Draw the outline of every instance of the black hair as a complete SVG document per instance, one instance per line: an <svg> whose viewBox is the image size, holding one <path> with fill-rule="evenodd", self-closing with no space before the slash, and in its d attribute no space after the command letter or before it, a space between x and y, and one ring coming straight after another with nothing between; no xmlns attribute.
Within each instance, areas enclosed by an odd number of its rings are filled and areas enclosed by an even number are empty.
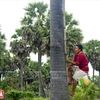
<svg viewBox="0 0 100 100"><path fill-rule="evenodd" d="M82 51L83 51L83 46L80 44L75 45Z"/></svg>

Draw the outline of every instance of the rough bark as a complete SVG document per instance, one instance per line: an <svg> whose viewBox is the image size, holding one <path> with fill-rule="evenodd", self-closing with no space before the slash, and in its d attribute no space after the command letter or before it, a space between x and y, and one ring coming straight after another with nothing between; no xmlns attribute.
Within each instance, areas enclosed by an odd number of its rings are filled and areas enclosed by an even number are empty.
<svg viewBox="0 0 100 100"><path fill-rule="evenodd" d="M39 96L44 97L45 97L45 93L42 80L41 71L41 51L39 47L38 52L38 66L39 78Z"/></svg>
<svg viewBox="0 0 100 100"><path fill-rule="evenodd" d="M23 60L21 60L20 63L20 90L23 91Z"/></svg>
<svg viewBox="0 0 100 100"><path fill-rule="evenodd" d="M50 73L51 75L51 100L69 100L68 86L67 81L67 77L65 63L65 56L64 39L64 30L65 26L64 21L64 15L65 11L64 7L65 3L65 0L50 0L50 15L51 13L50 22L50 49L51 65Z"/></svg>
<svg viewBox="0 0 100 100"><path fill-rule="evenodd" d="M95 70L93 66L93 68L93 83L94 81L94 72Z"/></svg>
<svg viewBox="0 0 100 100"><path fill-rule="evenodd" d="M100 86L100 70L99 72L99 88Z"/></svg>

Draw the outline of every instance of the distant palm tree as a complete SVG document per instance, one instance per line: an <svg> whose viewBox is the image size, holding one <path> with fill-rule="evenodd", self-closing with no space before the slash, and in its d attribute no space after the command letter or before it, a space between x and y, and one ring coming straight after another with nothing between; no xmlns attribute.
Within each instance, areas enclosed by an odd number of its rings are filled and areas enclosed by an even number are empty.
<svg viewBox="0 0 100 100"><path fill-rule="evenodd" d="M65 0L50 0L50 12L51 16L50 21L50 49L51 65L51 72L50 70L51 76L51 100L69 100L68 90L67 81L66 71L64 70L66 70L65 65L64 45L64 29L65 25L64 23L65 13L64 15L65 11L63 10L65 10L64 6Z"/></svg>
<svg viewBox="0 0 100 100"><path fill-rule="evenodd" d="M30 3L28 6L28 7L25 8L26 13L24 18L22 19L21 23L24 27L23 32L23 36L24 38L27 42L28 44L28 41L31 48L34 53L38 53L38 64L39 80L39 96L45 97L45 93L42 79L41 72L41 60L43 53L44 55L47 50L45 49L45 45L48 40L45 38L48 38L44 35L48 33L46 28L44 24L45 22L45 14L47 10L47 6L48 8L47 4L42 3L44 2L39 2L37 3L32 3L34 4Z"/></svg>
<svg viewBox="0 0 100 100"><path fill-rule="evenodd" d="M100 41L97 40L90 40L90 41L88 41L87 43L84 44L84 49L86 53L89 60L89 61L91 64L93 68L93 82L94 82L94 72L96 70L100 72ZM100 78L99 78L99 85L100 85ZM100 75L100 74L99 75ZM99 76L100 77L100 76Z"/></svg>

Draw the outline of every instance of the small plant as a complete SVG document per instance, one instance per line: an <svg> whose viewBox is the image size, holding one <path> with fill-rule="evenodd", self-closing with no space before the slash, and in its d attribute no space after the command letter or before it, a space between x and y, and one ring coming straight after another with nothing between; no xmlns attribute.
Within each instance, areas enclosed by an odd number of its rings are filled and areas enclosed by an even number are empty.
<svg viewBox="0 0 100 100"><path fill-rule="evenodd" d="M77 86L77 88L75 94L71 99L72 100L94 100L95 98L95 87L94 83L91 83L90 85L86 87L87 86L83 87Z"/></svg>
<svg viewBox="0 0 100 100"><path fill-rule="evenodd" d="M43 98L41 97L39 98L29 98L19 99L22 100L51 100L47 98Z"/></svg>
<svg viewBox="0 0 100 100"><path fill-rule="evenodd" d="M35 96L34 93L34 92L25 91L23 92L16 90L12 90L8 92L7 91L6 98L9 98L11 100L20 100L22 97L23 99L24 100L24 98L33 98Z"/></svg>

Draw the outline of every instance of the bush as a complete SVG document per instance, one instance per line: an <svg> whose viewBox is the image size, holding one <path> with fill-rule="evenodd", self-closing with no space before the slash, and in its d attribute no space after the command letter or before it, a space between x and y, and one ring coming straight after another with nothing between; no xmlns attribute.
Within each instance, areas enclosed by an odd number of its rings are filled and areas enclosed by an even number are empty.
<svg viewBox="0 0 100 100"><path fill-rule="evenodd" d="M49 100L51 99L45 98L34 98L31 100Z"/></svg>
<svg viewBox="0 0 100 100"><path fill-rule="evenodd" d="M5 94L5 100L7 100L9 98L11 100L18 100L22 98L28 98L28 97L33 98L35 96L33 92L26 91L22 92L17 90L12 90L8 92ZM24 100L25 99L23 99L23 100Z"/></svg>
<svg viewBox="0 0 100 100"><path fill-rule="evenodd" d="M17 100L23 96L22 92L15 90L11 90L11 91L7 93L7 97L12 99L13 100Z"/></svg>
<svg viewBox="0 0 100 100"><path fill-rule="evenodd" d="M29 84L27 84L26 90L38 92L39 90L39 81L35 81Z"/></svg>
<svg viewBox="0 0 100 100"><path fill-rule="evenodd" d="M73 96L71 100L94 100L95 98L95 86L92 82L90 85L86 87L82 87L78 86L76 90L75 95Z"/></svg>
<svg viewBox="0 0 100 100"><path fill-rule="evenodd" d="M12 89L13 88L9 86L7 81L5 80L1 81L0 82L0 89L4 90L5 92Z"/></svg>
<svg viewBox="0 0 100 100"><path fill-rule="evenodd" d="M19 99L22 100L51 100L47 98L43 98L39 97L41 98L29 98Z"/></svg>
<svg viewBox="0 0 100 100"><path fill-rule="evenodd" d="M38 98L34 98L36 97L34 92L25 91L23 92L16 90L12 90L7 92L6 91L4 99L0 99L1 100L50 100L46 98L40 98L42 97Z"/></svg>

